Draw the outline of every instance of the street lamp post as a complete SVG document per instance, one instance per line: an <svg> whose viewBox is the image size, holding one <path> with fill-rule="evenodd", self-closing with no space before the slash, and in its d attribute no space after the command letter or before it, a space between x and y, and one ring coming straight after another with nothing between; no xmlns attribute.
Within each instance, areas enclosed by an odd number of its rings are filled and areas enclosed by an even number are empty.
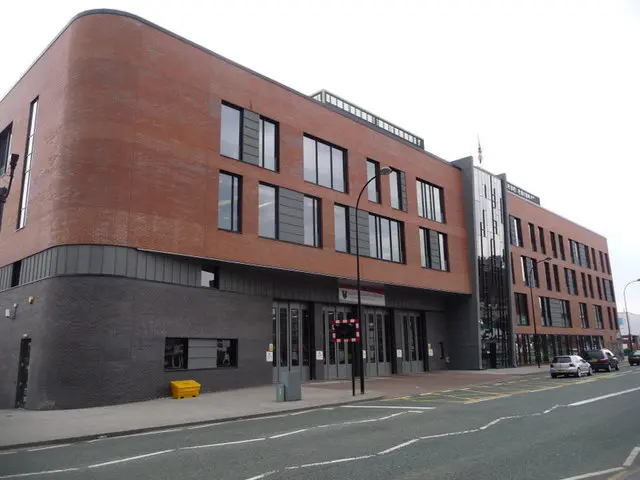
<svg viewBox="0 0 640 480"><path fill-rule="evenodd" d="M356 239L356 253L357 275L357 299L358 319L360 327L360 342L357 342L360 346L358 350L358 362L360 369L360 384L361 394L365 394L364 371L363 344L364 336L364 331L362 317L361 290L360 264L359 243L359 224L358 220L359 204L363 193L369 184L381 176L389 175L393 171L388 167L383 167L378 173L370 178L363 186L358 196L355 209ZM355 358L351 369L355 368Z"/></svg>
<svg viewBox="0 0 640 480"><path fill-rule="evenodd" d="M535 309L533 290L533 272L534 266L537 267L537 265L543 262L551 260L551 257L546 257L545 259L539 260L534 263L532 262L531 266L528 273L528 281L530 290L532 319L534 328L534 350L537 364L538 368L541 368L541 363L539 347L539 341L536 322Z"/></svg>
<svg viewBox="0 0 640 480"><path fill-rule="evenodd" d="M633 283L640 282L640 278L633 280L626 285L625 286L623 290L623 295L625 306L626 317L628 330L628 340L629 348L632 352L633 350L633 343L631 330L630 325L628 307L627 308L626 291L627 287Z"/></svg>

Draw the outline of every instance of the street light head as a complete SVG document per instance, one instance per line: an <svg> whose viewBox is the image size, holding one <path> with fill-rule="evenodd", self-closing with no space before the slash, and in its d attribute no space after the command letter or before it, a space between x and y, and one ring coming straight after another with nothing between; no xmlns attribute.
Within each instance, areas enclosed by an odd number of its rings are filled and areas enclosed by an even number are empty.
<svg viewBox="0 0 640 480"><path fill-rule="evenodd" d="M388 175L392 173L392 169L389 167L384 167L380 169L379 174L380 175Z"/></svg>

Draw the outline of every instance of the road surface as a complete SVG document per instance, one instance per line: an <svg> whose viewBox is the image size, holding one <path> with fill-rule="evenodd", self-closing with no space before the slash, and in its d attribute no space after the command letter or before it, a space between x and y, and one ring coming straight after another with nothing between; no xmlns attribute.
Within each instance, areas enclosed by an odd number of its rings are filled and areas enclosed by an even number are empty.
<svg viewBox="0 0 640 480"><path fill-rule="evenodd" d="M640 367L623 367L620 372L594 374L590 378L552 380L545 374L523 376L516 380L441 392L284 414L270 417L171 429L161 431L61 445L53 445L0 453L0 479L25 478L56 480L114 479L255 480L311 479L396 480L572 479L640 479Z"/></svg>

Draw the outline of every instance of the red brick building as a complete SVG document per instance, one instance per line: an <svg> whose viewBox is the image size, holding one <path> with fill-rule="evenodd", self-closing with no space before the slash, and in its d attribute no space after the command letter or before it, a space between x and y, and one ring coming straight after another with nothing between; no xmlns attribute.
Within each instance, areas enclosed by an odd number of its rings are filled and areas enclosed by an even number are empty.
<svg viewBox="0 0 640 480"><path fill-rule="evenodd" d="M330 340L332 320L356 317L356 250L360 253L363 294L362 331L365 375L374 376L450 368L471 369L515 365L512 293L522 288L509 282L508 207L528 223L531 205L508 195L506 177L495 177L474 167L471 157L450 163L424 150L423 139L325 90L311 96L297 92L137 17L122 12L101 10L81 13L65 27L0 103L0 159L19 156L10 190L11 165L0 160L2 196L0 234L0 308L8 314L0 329L0 407L69 408L122 402L167 395L169 381L194 378L208 391L269 383L292 373L307 379L349 378L357 363L351 350ZM549 214L549 228L606 254L606 241L553 223L560 218ZM488 229L477 200L482 184L494 189L490 243L481 240ZM609 337L605 303L591 299L604 307L604 329L582 328L576 322L562 334ZM369 179L358 207L357 197Z"/></svg>

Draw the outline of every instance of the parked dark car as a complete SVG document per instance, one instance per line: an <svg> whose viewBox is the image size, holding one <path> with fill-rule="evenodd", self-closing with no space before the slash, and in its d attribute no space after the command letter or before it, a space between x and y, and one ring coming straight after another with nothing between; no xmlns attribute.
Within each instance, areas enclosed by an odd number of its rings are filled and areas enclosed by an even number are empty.
<svg viewBox="0 0 640 480"><path fill-rule="evenodd" d="M640 350L634 350L636 351L632 351L628 356L628 360L631 366L636 365L640 365Z"/></svg>
<svg viewBox="0 0 640 480"><path fill-rule="evenodd" d="M606 371L619 370L619 360L609 349L600 349L596 350L590 350L583 353L582 356L591 366L593 371L597 371L601 370Z"/></svg>

